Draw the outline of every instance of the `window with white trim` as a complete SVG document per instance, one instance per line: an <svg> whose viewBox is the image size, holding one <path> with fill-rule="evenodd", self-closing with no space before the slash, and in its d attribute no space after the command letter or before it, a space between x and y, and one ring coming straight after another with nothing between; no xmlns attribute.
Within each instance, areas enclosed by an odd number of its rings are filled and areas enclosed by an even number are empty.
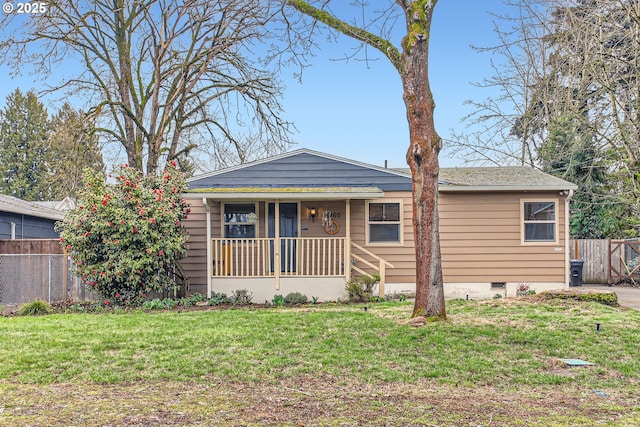
<svg viewBox="0 0 640 427"><path fill-rule="evenodd" d="M401 222L401 214L402 210L400 202L388 202L368 202L367 208L368 243L401 243L401 235L402 231Z"/></svg>
<svg viewBox="0 0 640 427"><path fill-rule="evenodd" d="M557 242L557 202L552 200L537 200L535 201L523 201L523 242Z"/></svg>
<svg viewBox="0 0 640 427"><path fill-rule="evenodd" d="M256 238L256 228L257 216L255 203L230 203L224 205L223 223L224 227L224 238Z"/></svg>

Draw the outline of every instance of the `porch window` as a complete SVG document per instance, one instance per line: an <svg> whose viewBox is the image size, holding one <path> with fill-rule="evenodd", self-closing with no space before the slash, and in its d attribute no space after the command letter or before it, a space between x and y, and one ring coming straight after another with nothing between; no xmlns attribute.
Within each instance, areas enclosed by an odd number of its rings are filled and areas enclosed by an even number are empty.
<svg viewBox="0 0 640 427"><path fill-rule="evenodd" d="M523 234L524 242L557 242L557 216L556 201L523 201Z"/></svg>
<svg viewBox="0 0 640 427"><path fill-rule="evenodd" d="M368 202L368 243L401 243L401 202Z"/></svg>
<svg viewBox="0 0 640 427"><path fill-rule="evenodd" d="M224 204L224 211L223 219L224 223L224 238L256 238L256 220L257 216L255 203L242 203L240 204Z"/></svg>

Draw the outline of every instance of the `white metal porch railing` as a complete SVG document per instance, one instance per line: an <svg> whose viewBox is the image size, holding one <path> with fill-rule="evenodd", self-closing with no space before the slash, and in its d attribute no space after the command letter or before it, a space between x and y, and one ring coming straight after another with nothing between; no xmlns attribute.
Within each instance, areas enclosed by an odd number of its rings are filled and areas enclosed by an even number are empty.
<svg viewBox="0 0 640 427"><path fill-rule="evenodd" d="M214 277L261 277L284 276L345 276L346 238L292 238L284 237L282 238L266 238L244 239L213 238L211 242L213 269L212 273Z"/></svg>

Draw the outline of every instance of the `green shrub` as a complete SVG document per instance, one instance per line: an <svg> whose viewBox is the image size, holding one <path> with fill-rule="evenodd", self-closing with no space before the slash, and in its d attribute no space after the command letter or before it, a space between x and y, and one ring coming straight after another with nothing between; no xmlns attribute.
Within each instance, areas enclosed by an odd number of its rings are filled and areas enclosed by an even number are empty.
<svg viewBox="0 0 640 427"><path fill-rule="evenodd" d="M193 293L188 299L189 301L193 303L205 301L206 299L206 298L203 294L197 293Z"/></svg>
<svg viewBox="0 0 640 427"><path fill-rule="evenodd" d="M145 310L159 310L164 308L163 302L158 298L149 301L145 301L142 305L142 309Z"/></svg>
<svg viewBox="0 0 640 427"><path fill-rule="evenodd" d="M346 283L346 289L349 296L349 300L352 302L367 302L371 300L375 289L380 281L380 276L375 273L371 275L364 275L353 279Z"/></svg>
<svg viewBox="0 0 640 427"><path fill-rule="evenodd" d="M248 305L252 304L253 296L252 292L245 289L240 289L233 292L230 298L230 302L234 305Z"/></svg>
<svg viewBox="0 0 640 427"><path fill-rule="evenodd" d="M292 292L294 293L289 293L284 299L284 303L290 305L294 305L305 304L309 301L308 300L307 296L299 292Z"/></svg>
<svg viewBox="0 0 640 427"><path fill-rule="evenodd" d="M162 301L164 308L170 309L173 309L178 303L174 300L170 298L166 298Z"/></svg>
<svg viewBox="0 0 640 427"><path fill-rule="evenodd" d="M284 298L281 294L277 294L273 296L272 303L273 305L278 307L284 305Z"/></svg>
<svg viewBox="0 0 640 427"><path fill-rule="evenodd" d="M21 306L17 313L21 316L29 316L49 314L53 312L53 310L50 304L44 301L38 299L31 302L25 304Z"/></svg>
<svg viewBox="0 0 640 427"><path fill-rule="evenodd" d="M79 190L76 208L67 212L63 220L57 226L61 236L61 244L74 260L74 269L89 289L97 293L106 305L141 305L150 293L174 289L177 285L172 277L176 264L186 253L186 231L182 223L189 212L189 207L181 196L186 189L184 174L176 169L175 165L168 165L162 176L146 175L133 168L125 166L115 167L113 174L113 183L107 181L100 172L87 171L84 178L86 185Z"/></svg>
<svg viewBox="0 0 640 427"><path fill-rule="evenodd" d="M212 292L211 297L208 301L209 306L216 306L230 303L230 300L228 296L224 293L220 293Z"/></svg>

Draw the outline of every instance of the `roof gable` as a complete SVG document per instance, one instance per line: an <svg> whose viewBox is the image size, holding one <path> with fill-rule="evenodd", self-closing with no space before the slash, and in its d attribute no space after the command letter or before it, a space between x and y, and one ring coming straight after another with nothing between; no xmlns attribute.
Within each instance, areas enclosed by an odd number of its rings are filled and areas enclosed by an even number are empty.
<svg viewBox="0 0 640 427"><path fill-rule="evenodd" d="M411 177L404 173L321 153L306 149L302 149L278 156L192 178L188 180L190 192L204 189L227 188L308 188L331 187L376 187L384 191L411 191Z"/></svg>

